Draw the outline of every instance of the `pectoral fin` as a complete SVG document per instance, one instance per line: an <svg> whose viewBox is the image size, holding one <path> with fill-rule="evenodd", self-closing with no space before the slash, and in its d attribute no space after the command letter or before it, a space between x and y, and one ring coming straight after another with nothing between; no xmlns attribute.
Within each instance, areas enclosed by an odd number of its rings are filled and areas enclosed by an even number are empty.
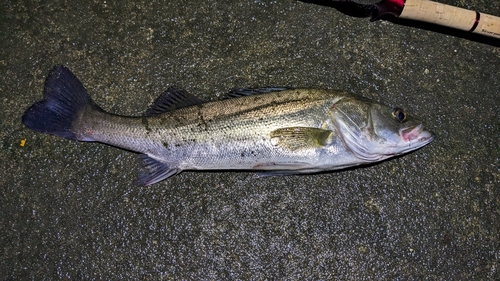
<svg viewBox="0 0 500 281"><path fill-rule="evenodd" d="M312 149L317 148L328 145L332 142L334 135L334 131L310 127L289 127L277 129L271 132L271 141L274 145L279 146L294 151L304 149Z"/></svg>

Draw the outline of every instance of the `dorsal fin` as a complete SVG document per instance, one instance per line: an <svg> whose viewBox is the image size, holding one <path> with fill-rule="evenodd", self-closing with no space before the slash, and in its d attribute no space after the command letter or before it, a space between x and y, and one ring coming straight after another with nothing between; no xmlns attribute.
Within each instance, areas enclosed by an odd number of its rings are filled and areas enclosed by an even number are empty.
<svg viewBox="0 0 500 281"><path fill-rule="evenodd" d="M171 87L159 96L150 106L145 112L145 116L150 116L160 114L169 111L181 108L200 104L206 102L201 99L191 95L187 93L183 90Z"/></svg>
<svg viewBox="0 0 500 281"><path fill-rule="evenodd" d="M222 99L227 99L253 95L268 93L273 92L277 92L290 89L292 88L282 87L268 87L266 88L249 88L233 89L228 93L226 95L222 96Z"/></svg>

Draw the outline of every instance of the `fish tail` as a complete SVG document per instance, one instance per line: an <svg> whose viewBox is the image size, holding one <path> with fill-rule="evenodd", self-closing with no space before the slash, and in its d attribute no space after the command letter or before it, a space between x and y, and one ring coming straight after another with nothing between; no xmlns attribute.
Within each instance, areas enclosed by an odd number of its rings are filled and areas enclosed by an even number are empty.
<svg viewBox="0 0 500 281"><path fill-rule="evenodd" d="M84 141L90 140L80 135L72 129L74 121L79 117L82 110L90 106L94 109L101 110L92 100L81 83L71 71L64 66L55 66L45 81L44 94L44 99L34 104L26 110L22 118L22 122L26 127L35 131L54 135L65 138Z"/></svg>

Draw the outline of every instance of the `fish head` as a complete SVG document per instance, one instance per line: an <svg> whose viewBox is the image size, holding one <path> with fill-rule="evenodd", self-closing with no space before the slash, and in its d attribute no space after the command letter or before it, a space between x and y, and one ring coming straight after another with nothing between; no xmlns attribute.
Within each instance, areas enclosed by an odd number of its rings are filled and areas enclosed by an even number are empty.
<svg viewBox="0 0 500 281"><path fill-rule="evenodd" d="M421 121L409 115L400 108L396 108L387 106L362 97L347 97L340 100L333 105L330 110L331 118L336 130L348 149L357 157L367 162L379 161L394 156L403 154L417 149L431 142L434 138L434 134L426 129Z"/></svg>

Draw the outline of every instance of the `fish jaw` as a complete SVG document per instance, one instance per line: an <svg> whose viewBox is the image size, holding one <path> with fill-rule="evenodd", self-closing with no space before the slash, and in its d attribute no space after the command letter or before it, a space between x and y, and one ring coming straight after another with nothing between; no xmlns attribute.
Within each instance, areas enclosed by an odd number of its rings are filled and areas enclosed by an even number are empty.
<svg viewBox="0 0 500 281"><path fill-rule="evenodd" d="M399 130L399 134L401 139L397 146L402 148L406 148L396 154L400 154L415 150L428 144L434 140L435 136L433 132L424 129L423 125L421 124L411 127L403 128Z"/></svg>

